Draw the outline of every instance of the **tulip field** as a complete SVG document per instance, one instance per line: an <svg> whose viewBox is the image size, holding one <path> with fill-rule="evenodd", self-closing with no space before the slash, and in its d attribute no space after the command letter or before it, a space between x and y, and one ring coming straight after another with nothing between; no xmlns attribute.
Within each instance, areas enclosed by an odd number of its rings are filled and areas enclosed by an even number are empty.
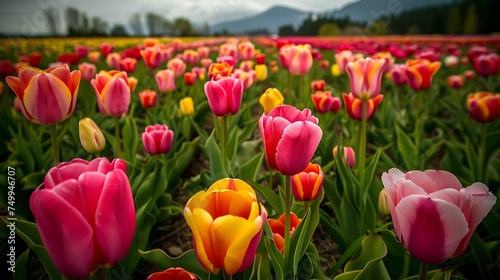
<svg viewBox="0 0 500 280"><path fill-rule="evenodd" d="M244 279L500 279L500 157L500 36L387 36L383 37L319 37L102 38L0 39L0 95L1 181L0 204L3 265L11 279Z"/></svg>

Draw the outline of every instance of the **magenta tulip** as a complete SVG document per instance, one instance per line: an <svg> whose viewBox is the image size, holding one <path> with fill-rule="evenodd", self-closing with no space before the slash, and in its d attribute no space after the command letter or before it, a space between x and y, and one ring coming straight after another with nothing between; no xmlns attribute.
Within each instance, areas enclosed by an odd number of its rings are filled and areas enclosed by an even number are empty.
<svg viewBox="0 0 500 280"><path fill-rule="evenodd" d="M154 155L162 153L168 153L172 146L174 136L174 132L165 125L161 125L157 124L155 125L146 126L145 131L142 135L142 139L145 150L151 155Z"/></svg>
<svg viewBox="0 0 500 280"><path fill-rule="evenodd" d="M97 158L90 162L77 158L68 163L62 163L50 169L44 179L44 183L35 190L30 199L30 208L35 218L42 242L58 270L68 278L83 278L88 277L100 267L111 267L125 257L132 243L136 225L135 209L131 190L128 179L125 173L126 165L122 159L115 159L111 163L105 158Z"/></svg>
<svg viewBox="0 0 500 280"><path fill-rule="evenodd" d="M294 175L300 172L306 168L311 160L318 146L322 136L322 131L318 124L318 119L312 115L310 109L305 109L301 111L294 107L289 105L285 105L276 107L270 111L268 115L264 114L259 118L259 128L265 150L266 159L270 168L285 175Z"/></svg>
<svg viewBox="0 0 500 280"><path fill-rule="evenodd" d="M496 201L496 197L489 191L487 186L482 183L475 183L465 189L454 175L446 171L429 170L425 171L411 171L405 174L394 168L382 175L382 181L388 196L392 218L395 230L399 239L412 255L424 263L433 264L440 264L448 259L462 255L466 251L471 237L475 229L492 208Z"/></svg>
<svg viewBox="0 0 500 280"><path fill-rule="evenodd" d="M242 83L239 79L232 77L224 77L217 80L213 79L205 83L204 87L205 93L207 97L209 105L211 109L216 116L223 116L227 114L233 115L237 113L241 105L242 97L244 88Z"/></svg>

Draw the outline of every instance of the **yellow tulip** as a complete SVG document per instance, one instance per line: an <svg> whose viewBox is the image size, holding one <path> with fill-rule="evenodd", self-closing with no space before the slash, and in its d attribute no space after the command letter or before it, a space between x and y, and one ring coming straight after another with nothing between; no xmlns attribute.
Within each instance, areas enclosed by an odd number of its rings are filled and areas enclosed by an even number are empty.
<svg viewBox="0 0 500 280"><path fill-rule="evenodd" d="M182 99L181 99L179 103L179 106L182 114L185 115L190 115L194 114L194 103L192 98L190 97L186 97Z"/></svg>
<svg viewBox="0 0 500 280"><path fill-rule="evenodd" d="M259 64L255 66L256 77L257 81L264 81L267 79L268 75L268 70L266 65L264 64Z"/></svg>
<svg viewBox="0 0 500 280"><path fill-rule="evenodd" d="M88 118L84 118L79 121L79 133L80 141L84 149L88 152L93 154L99 152L104 148L106 143L104 136L102 132L92 119Z"/></svg>
<svg viewBox="0 0 500 280"><path fill-rule="evenodd" d="M283 95L281 93L278 89L274 88L268 88L264 94L260 97L259 102L262 106L265 114L267 114L274 108L278 106L283 105L284 99Z"/></svg>

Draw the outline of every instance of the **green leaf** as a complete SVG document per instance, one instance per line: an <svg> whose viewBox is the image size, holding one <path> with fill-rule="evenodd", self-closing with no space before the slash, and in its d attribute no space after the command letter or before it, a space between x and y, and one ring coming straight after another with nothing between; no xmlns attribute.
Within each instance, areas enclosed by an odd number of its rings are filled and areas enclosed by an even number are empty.
<svg viewBox="0 0 500 280"><path fill-rule="evenodd" d="M44 178L46 174L46 172L34 172L22 178L21 183L25 184L23 185L25 186L21 189L24 191L31 191L35 189L39 186L44 182Z"/></svg>
<svg viewBox="0 0 500 280"><path fill-rule="evenodd" d="M50 278L53 280L61 279L61 275L55 266L42 243L36 224L28 221L21 220L17 220L15 223L15 229L17 236L19 236L37 256L40 260ZM5 217L0 217L0 218L7 226L10 222L3 218Z"/></svg>
<svg viewBox="0 0 500 280"><path fill-rule="evenodd" d="M136 124L133 118L129 116L125 120L125 122L122 129L124 153L123 154L124 158L133 165L135 165L135 163L137 152L139 140L138 139L138 129Z"/></svg>
<svg viewBox="0 0 500 280"><path fill-rule="evenodd" d="M401 156L406 166L406 170L412 170L417 169L418 162L417 157L418 157L418 153L417 149L415 145L409 136L398 126L396 130L397 132L397 146Z"/></svg>
<svg viewBox="0 0 500 280"><path fill-rule="evenodd" d="M148 262L153 264L163 269L167 269L171 267L181 267L190 272L194 274L201 279L204 280L209 278L209 272L205 270L198 260L195 251L192 249L187 251L179 257L171 257L162 250L160 249L152 249L154 250L145 251L139 250L139 253L142 258Z"/></svg>
<svg viewBox="0 0 500 280"><path fill-rule="evenodd" d="M280 196L276 194L273 190L266 186L264 186L254 182L247 182L255 189L260 193L274 210L278 213L283 213L284 211L281 200Z"/></svg>
<svg viewBox="0 0 500 280"><path fill-rule="evenodd" d="M168 174L167 192L172 193L181 181L181 175L189 165L196 151L199 140L199 136L190 142L184 142L179 150L175 153L173 158L167 162L166 166Z"/></svg>
<svg viewBox="0 0 500 280"><path fill-rule="evenodd" d="M429 271L427 272L426 279L437 280L464 279L466 278L464 278L456 276L452 276L453 268L454 267L443 267L445 268ZM419 274L414 276L406 278L406 280L416 280L419 278Z"/></svg>
<svg viewBox="0 0 500 280"><path fill-rule="evenodd" d="M31 270L29 266L30 258L30 249L28 248L19 256L15 262L15 271L13 274L13 279L16 280L22 280L29 279L32 277L31 276L28 272ZM11 267L9 263L8 268L10 268Z"/></svg>
<svg viewBox="0 0 500 280"><path fill-rule="evenodd" d="M238 178L245 181L257 181L257 175L259 172L259 168L261 167L264 156L264 152L261 152L257 154L252 158L241 166Z"/></svg>
<svg viewBox="0 0 500 280"><path fill-rule="evenodd" d="M338 249L342 254L347 248L347 246L344 240L344 238L342 230L335 222L334 224L334 219L326 212L322 209L321 208L319 209L320 215L320 221L324 229L330 234L332 238L339 246L338 245Z"/></svg>
<svg viewBox="0 0 500 280"><path fill-rule="evenodd" d="M366 236L361 236L350 245L340 258L331 269L328 270L327 275L331 276L345 264L347 263L352 256L359 251L362 242Z"/></svg>
<svg viewBox="0 0 500 280"><path fill-rule="evenodd" d="M237 127L230 131L229 134L227 144L227 159L231 162L233 161L234 157L236 154L238 147L238 131Z"/></svg>
<svg viewBox="0 0 500 280"><path fill-rule="evenodd" d="M156 201L161 194L164 193L167 187L167 180L165 172L163 170L163 162L159 159L155 157L154 159L155 163L155 168L153 172L144 182L139 188L134 198L136 208L141 208L147 201L151 201L155 205Z"/></svg>
<svg viewBox="0 0 500 280"><path fill-rule="evenodd" d="M205 149L208 155L211 173L212 178L213 182L214 182L220 179L228 177L228 175L224 167L221 152L219 147L215 141L214 136L214 130L211 134L207 140L205 144Z"/></svg>

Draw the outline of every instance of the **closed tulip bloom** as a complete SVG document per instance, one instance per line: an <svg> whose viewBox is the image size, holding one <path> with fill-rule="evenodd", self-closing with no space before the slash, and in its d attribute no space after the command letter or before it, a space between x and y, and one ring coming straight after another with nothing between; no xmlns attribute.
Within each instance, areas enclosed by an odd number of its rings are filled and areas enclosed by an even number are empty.
<svg viewBox="0 0 500 280"><path fill-rule="evenodd" d="M154 155L158 154L167 153L169 152L173 144L174 132L165 125L156 124L152 125L146 127L144 133L143 131L142 137L143 145L145 149L150 155Z"/></svg>
<svg viewBox="0 0 500 280"><path fill-rule="evenodd" d="M244 88L242 83L239 79L232 77L224 77L218 80L211 80L205 83L204 88L205 93L207 97L209 105L213 113L217 116L223 116L227 114L232 115L236 114L239 110L241 105L242 97Z"/></svg>
<svg viewBox="0 0 500 280"><path fill-rule="evenodd" d="M198 47L197 50L199 58L205 58L209 57L210 52L210 48L206 47Z"/></svg>
<svg viewBox="0 0 500 280"><path fill-rule="evenodd" d="M79 63L80 59L80 56L74 53L61 53L63 54L59 54L57 58L57 61L62 63L66 63L70 65L73 65Z"/></svg>
<svg viewBox="0 0 500 280"><path fill-rule="evenodd" d="M259 64L265 64L266 59L266 55L264 54L259 54L255 56L256 63Z"/></svg>
<svg viewBox="0 0 500 280"><path fill-rule="evenodd" d="M152 108L156 106L158 99L157 94L155 91L148 89L146 89L138 93L142 107L146 109Z"/></svg>
<svg viewBox="0 0 500 280"><path fill-rule="evenodd" d="M346 166L351 169L354 167L355 163L355 153L352 147L346 146L344 146L343 149L343 161ZM333 156L336 157L338 153L338 146L335 146L332 151Z"/></svg>
<svg viewBox="0 0 500 280"><path fill-rule="evenodd" d="M499 71L500 65L500 57L494 53L488 53L486 54L482 54L476 57L473 61L473 65L478 74L482 76L487 76L494 75Z"/></svg>
<svg viewBox="0 0 500 280"><path fill-rule="evenodd" d="M190 97L186 97L182 99L181 99L179 103L180 110L183 115L193 115L194 113L194 103L192 98Z"/></svg>
<svg viewBox="0 0 500 280"><path fill-rule="evenodd" d="M340 70L339 65L337 64L333 64L331 68L331 72L334 77L337 77L341 75L343 73Z"/></svg>
<svg viewBox="0 0 500 280"><path fill-rule="evenodd" d="M0 63L0 74L1 76L5 76L10 75L14 73L14 68L12 62L9 60L1 60Z"/></svg>
<svg viewBox="0 0 500 280"><path fill-rule="evenodd" d="M67 65L63 65L43 70L29 66L25 66L20 69L18 77L10 76L6 76L6 81L9 86L19 98L21 102L21 110L24 116L32 122L40 124L49 125L56 124L68 118L73 112L76 105L81 74L80 70L75 70L71 72Z"/></svg>
<svg viewBox="0 0 500 280"><path fill-rule="evenodd" d="M312 54L311 53L311 49L309 45L298 45L296 51L292 57L288 68L290 73L289 74L302 76L307 74L312 66L313 62Z"/></svg>
<svg viewBox="0 0 500 280"><path fill-rule="evenodd" d="M494 121L500 118L500 94L495 94L487 92L478 92L469 94L467 98L467 108L469 112L469 116L473 119L479 122L487 122Z"/></svg>
<svg viewBox="0 0 500 280"><path fill-rule="evenodd" d="M386 61L382 59L373 59L368 57L364 59L363 58L359 59L354 62L348 62L346 69L350 79L350 86L351 92L354 97L362 100L366 100L374 98L380 94L381 80Z"/></svg>
<svg viewBox="0 0 500 280"><path fill-rule="evenodd" d="M68 278L77 279L89 277L100 267L111 267L126 256L132 243L136 225L135 209L130 185L125 171L127 166L122 159L114 159L111 163L105 158L97 158L90 162L77 158L69 162L64 162L49 170L42 184L33 192L30 198L30 209L34 216L41 239L48 253L58 270Z"/></svg>
<svg viewBox="0 0 500 280"><path fill-rule="evenodd" d="M200 63L203 68L208 69L213 62L213 60L212 59L207 57L208 58L204 58L200 59Z"/></svg>
<svg viewBox="0 0 500 280"><path fill-rule="evenodd" d="M120 66L121 56L119 53L114 52L109 54L106 57L106 62L110 68L119 69Z"/></svg>
<svg viewBox="0 0 500 280"><path fill-rule="evenodd" d="M101 113L105 115L114 116L119 116L127 112L130 103L131 93L135 87L137 81L127 77L126 72L114 70L108 72L103 70L101 70L91 82L92 85L96 94L98 106Z"/></svg>
<svg viewBox="0 0 500 280"><path fill-rule="evenodd" d="M147 280L196 280L197 278L194 274L190 273L182 268L178 267L179 268L170 268L164 271L154 273L148 276Z"/></svg>
<svg viewBox="0 0 500 280"><path fill-rule="evenodd" d="M219 57L228 56L232 56L236 61L238 57L238 52L237 45L233 43L226 43L219 46Z"/></svg>
<svg viewBox="0 0 500 280"><path fill-rule="evenodd" d="M452 75L448 76L446 81L447 81L448 86L452 87L453 88L461 88L464 84L465 81L463 76L461 75Z"/></svg>
<svg viewBox="0 0 500 280"><path fill-rule="evenodd" d="M100 54L101 56L100 52L96 51L90 51L87 56L87 58L88 58L90 62L94 63L98 63L100 59Z"/></svg>
<svg viewBox="0 0 500 280"><path fill-rule="evenodd" d="M273 234L273 239L275 245L282 255L284 253L285 233L285 214L283 214L277 219L268 219L268 223ZM299 225L302 219L298 218L295 213L291 212L290 215L290 224L289 235L292 236L294 232Z"/></svg>
<svg viewBox="0 0 500 280"><path fill-rule="evenodd" d="M302 201L311 201L315 199L320 193L322 189L324 178L324 174L318 164L309 163L305 169L299 173L291 177L291 185L294 196L297 200Z"/></svg>
<svg viewBox="0 0 500 280"><path fill-rule="evenodd" d="M397 85L403 85L407 83L408 81L408 79L406 73L406 65L402 64L394 64L389 72L388 71L391 80Z"/></svg>
<svg viewBox="0 0 500 280"><path fill-rule="evenodd" d="M198 52L194 50L190 49L186 49L183 53L183 59L187 64L191 64L193 65L198 63L200 58Z"/></svg>
<svg viewBox="0 0 500 280"><path fill-rule="evenodd" d="M389 200L387 196L386 189L384 188L380 191L379 195L378 204L378 209L379 213L385 216L385 215L389 215L391 214Z"/></svg>
<svg viewBox="0 0 500 280"><path fill-rule="evenodd" d="M256 250L262 234L262 229L267 218L267 213L265 207L258 203L255 191L246 183L238 179L225 178L217 181L206 191L200 191L190 198L184 209L184 216L193 236L194 249L199 261L206 270L217 274L222 268L227 274L232 275L242 271L249 267L255 258Z"/></svg>
<svg viewBox="0 0 500 280"><path fill-rule="evenodd" d="M109 43L105 42L99 45L99 49L103 57L107 57L108 55L114 51L115 46Z"/></svg>
<svg viewBox="0 0 500 280"><path fill-rule="evenodd" d="M383 172L382 181L388 195L393 224L397 235L401 243L408 249L409 253L421 261L428 264L439 264L451 258L463 255L467 249L471 237L474 231L496 202L496 198L483 183L475 183L464 189L459 181L453 174L442 170L412 171L404 173L393 167L387 173Z"/></svg>
<svg viewBox="0 0 500 280"><path fill-rule="evenodd" d="M79 121L79 135L80 141L84 149L89 153L94 154L100 152L105 146L106 142L103 134L99 127L95 123L91 118L85 118Z"/></svg>
<svg viewBox="0 0 500 280"><path fill-rule="evenodd" d="M266 65L264 64L257 64L255 67L256 80L259 81L264 81L267 79L268 75L268 70Z"/></svg>
<svg viewBox="0 0 500 280"><path fill-rule="evenodd" d="M325 91L326 84L325 80L313 80L311 83L311 88L313 92L318 91Z"/></svg>
<svg viewBox="0 0 500 280"><path fill-rule="evenodd" d="M327 60L324 59L320 61L320 67L325 70L329 68L330 64L331 63Z"/></svg>
<svg viewBox="0 0 500 280"><path fill-rule="evenodd" d="M395 60L390 52L378 52L371 57L374 59L383 59L385 62L384 66L382 70L385 73L389 71L394 63Z"/></svg>
<svg viewBox="0 0 500 280"><path fill-rule="evenodd" d="M175 90L176 89L175 78L175 74L172 69L168 69L164 70L161 70L156 73L155 76L156 81L160 92L171 92Z"/></svg>
<svg viewBox="0 0 500 280"><path fill-rule="evenodd" d="M135 71L137 64L137 59L128 57L121 60L120 60L118 69L121 71L124 71L128 73L131 73Z"/></svg>
<svg viewBox="0 0 500 280"><path fill-rule="evenodd" d="M254 56L255 47L253 43L249 41L245 41L238 44L239 55L240 59L245 60L251 60L255 57Z"/></svg>
<svg viewBox="0 0 500 280"><path fill-rule="evenodd" d="M259 102L262 106L265 114L269 114L270 111L275 107L283 105L284 99L284 98L282 94L278 89L274 88L268 88L261 96L259 99Z"/></svg>
<svg viewBox="0 0 500 280"><path fill-rule="evenodd" d="M85 62L84 62L80 64L79 65L78 67L81 73L81 77L83 80L90 81L95 76L96 72L96 66L93 64Z"/></svg>
<svg viewBox="0 0 500 280"><path fill-rule="evenodd" d="M184 75L184 81L186 85L191 86L196 82L196 74L192 72L185 72Z"/></svg>
<svg viewBox="0 0 500 280"><path fill-rule="evenodd" d="M296 46L289 44L282 46L279 50L279 59L280 65L284 68L288 69L293 56L296 50ZM311 58L312 60L312 56L311 54Z"/></svg>
<svg viewBox="0 0 500 280"><path fill-rule="evenodd" d="M345 106L348 114L350 118L360 121L362 120L362 100L354 97L351 93L347 94L343 92L343 97ZM372 117L378 107L379 103L383 100L383 95L378 95L378 96L367 101L367 111L366 118L368 119Z"/></svg>
<svg viewBox="0 0 500 280"><path fill-rule="evenodd" d="M432 78L439 69L441 65L440 61L431 62L425 59L416 59L414 60L408 60L406 63L407 68L406 69L406 74L408 79L408 83L410 87L414 90L425 90L429 88L432 81Z"/></svg>
<svg viewBox="0 0 500 280"><path fill-rule="evenodd" d="M341 108L341 103L340 98L332 96L330 91L318 91L310 96L312 100L316 110L320 113L335 112L339 111Z"/></svg>
<svg viewBox="0 0 500 280"><path fill-rule="evenodd" d="M268 165L273 170L278 171L284 175L294 175L305 169L311 160L318 146L322 136L322 131L318 124L318 119L312 115L310 109L305 109L301 111L294 107L289 105L284 105L273 108L268 114L263 114L259 119L259 129L265 149L265 154Z"/></svg>
<svg viewBox="0 0 500 280"><path fill-rule="evenodd" d="M247 72L253 69L254 63L254 61L252 60L245 60L240 62L239 69L240 69Z"/></svg>
<svg viewBox="0 0 500 280"><path fill-rule="evenodd" d="M340 52L335 54L334 56L336 64L341 73L345 73L347 70L347 64L354 61L354 59L352 51L348 50L344 50Z"/></svg>
<svg viewBox="0 0 500 280"><path fill-rule="evenodd" d="M474 78L476 75L474 71L472 70L466 70L463 72L463 76L467 79L469 79L469 80Z"/></svg>
<svg viewBox="0 0 500 280"><path fill-rule="evenodd" d="M89 47L81 45L76 45L74 48L75 53L81 58L83 58L87 56L90 49Z"/></svg>
<svg viewBox="0 0 500 280"><path fill-rule="evenodd" d="M204 68L197 67L193 67L191 71L195 74L197 80L205 80L206 74L206 69Z"/></svg>
<svg viewBox="0 0 500 280"><path fill-rule="evenodd" d="M458 57L453 55L449 55L444 58L444 65L448 66L449 67L453 67L457 66L459 62L459 58Z"/></svg>
<svg viewBox="0 0 500 280"><path fill-rule="evenodd" d="M175 75L175 77L181 77L186 69L186 64L181 59L177 58L173 58L167 62L167 68L173 71Z"/></svg>

